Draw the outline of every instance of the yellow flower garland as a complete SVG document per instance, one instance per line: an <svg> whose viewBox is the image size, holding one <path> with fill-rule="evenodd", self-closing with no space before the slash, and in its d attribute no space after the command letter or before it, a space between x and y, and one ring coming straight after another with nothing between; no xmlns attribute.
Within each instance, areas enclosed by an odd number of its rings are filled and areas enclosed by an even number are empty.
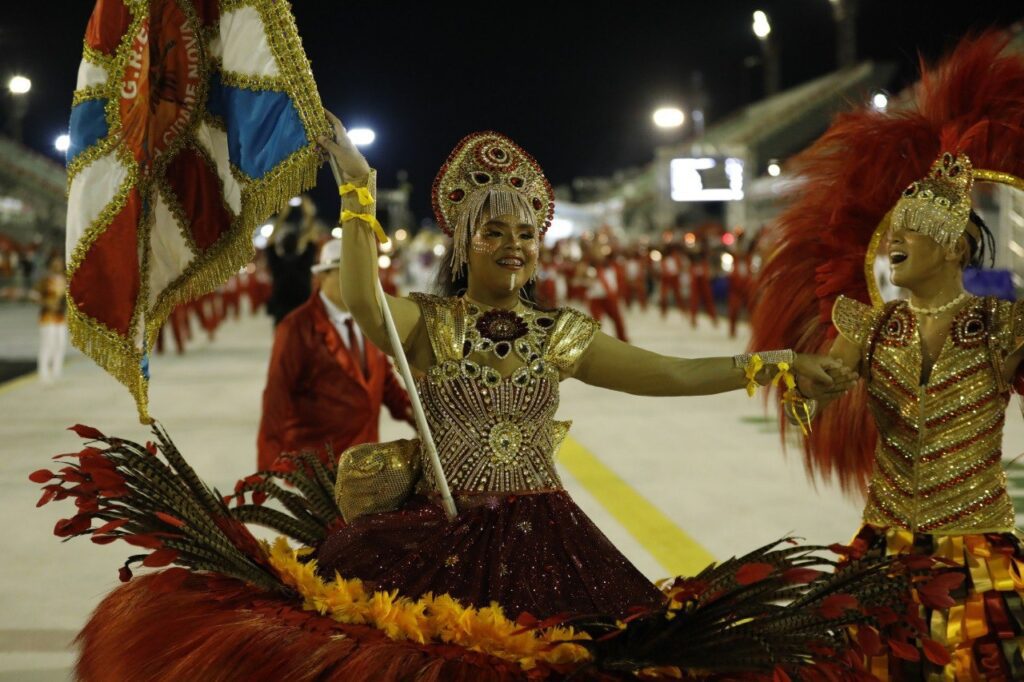
<svg viewBox="0 0 1024 682"><path fill-rule="evenodd" d="M346 579L337 574L331 582L326 582L316 574L316 561L301 562L298 557L313 551L308 549L294 550L279 536L272 546L264 543L270 563L279 573L284 583L296 589L303 598L303 609L317 612L345 624L365 624L383 631L390 639L454 644L519 664L525 670L533 669L538 661L554 664L586 663L591 658L589 650L570 641L590 638L587 633L575 631L571 626L524 631L522 627L506 617L497 602L479 609L465 606L447 594L435 596L429 593L418 600L398 596L398 591L368 593L359 579Z"/></svg>

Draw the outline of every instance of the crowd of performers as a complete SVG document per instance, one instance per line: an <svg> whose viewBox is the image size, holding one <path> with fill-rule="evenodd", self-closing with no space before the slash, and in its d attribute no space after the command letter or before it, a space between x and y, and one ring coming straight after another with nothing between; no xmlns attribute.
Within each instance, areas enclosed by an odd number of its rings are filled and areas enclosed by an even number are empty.
<svg viewBox="0 0 1024 682"><path fill-rule="evenodd" d="M169 333L173 341L176 354L183 354L192 338L196 328L205 333L210 341L214 341L218 328L226 321L239 319L245 306L253 315L263 312L271 293L271 282L264 266L253 263L241 272L231 277L219 288L188 303L177 306L168 317L157 338L156 351L163 354L167 349L165 334Z"/></svg>
<svg viewBox="0 0 1024 682"><path fill-rule="evenodd" d="M560 241L542 255L537 286L537 302L549 308L572 303L579 305L598 321L610 319L617 339L629 341L622 313L626 308L647 311L650 301L656 301L664 319L674 307L696 328L699 315L705 315L717 327L721 310L728 316L730 336L736 338L738 322L749 314L749 283L760 261L756 240L740 229L730 233L713 221L687 230L666 230L658 240L619 241L607 229L577 239Z"/></svg>
<svg viewBox="0 0 1024 682"><path fill-rule="evenodd" d="M78 509L55 529L62 537L89 534L100 544L120 539L144 549L121 568L125 583L104 599L79 637L81 679L328 679L441 680L701 678L752 680L1024 680L1024 559L1000 462L1004 415L1024 351L1024 305L966 294L961 270L990 258L995 242L971 205L972 184L987 181L1024 187L1024 58L1004 52L1005 37L990 34L964 41L946 62L924 75L912 106L896 113L862 110L844 113L798 163L806 184L775 227L778 238L759 275L752 352L733 357L679 359L644 351L600 331L599 316L610 316L619 338L627 335L615 312L653 269L661 300L714 314L708 262L677 247L637 254L596 241L578 263L565 264L539 247L553 214L554 194L535 159L501 133L473 133L459 142L438 173L432 196L437 221L448 238L436 291L379 299L374 173L334 117L335 137L319 141L339 169L343 214L337 287L346 313L363 336L348 336L353 362L368 344L410 363L422 408L421 439L358 445L335 457L285 453L222 499L201 482L160 427L152 444L140 445L78 426L89 445L64 470L33 473L50 499L74 498ZM609 390L652 396L694 396L777 385L781 417L802 436L810 467L866 494L864 524L834 562L809 548L772 543L691 577L651 584L607 539L564 490L553 458L569 426L556 420L560 381L571 379ZM885 234L894 283L910 291L909 300L885 302L865 275ZM259 545L244 524L272 527L305 547ZM566 306L551 308L526 296L533 279L545 296L586 302L593 316ZM133 565L175 567L131 578Z"/></svg>
<svg viewBox="0 0 1024 682"><path fill-rule="evenodd" d="M717 327L720 317L728 317L730 337L736 338L740 322L750 317L750 282L759 265L758 240L741 228L728 232L718 223L712 221L684 228L663 231L654 237L629 238L607 227L550 243L541 253L534 289L535 302L544 309L570 305L580 308L602 323L607 322L616 338L629 341L625 311L645 312L655 303L666 320L674 309L696 329L699 317L704 316ZM414 239L387 252L387 265L380 272L388 293L423 290L433 286L433 272L444 255L437 255L435 241ZM421 270L430 274L426 277L420 276Z"/></svg>

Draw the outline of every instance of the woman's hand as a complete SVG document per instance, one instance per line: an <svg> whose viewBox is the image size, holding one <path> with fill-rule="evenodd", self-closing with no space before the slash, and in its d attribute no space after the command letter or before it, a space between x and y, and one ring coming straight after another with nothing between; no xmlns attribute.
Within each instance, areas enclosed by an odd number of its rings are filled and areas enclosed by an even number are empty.
<svg viewBox="0 0 1024 682"><path fill-rule="evenodd" d="M318 144L335 159L346 180L362 179L368 177L371 168L365 158L350 139L344 126L340 120L330 112L325 112L335 131L335 139L331 139L325 136L318 138Z"/></svg>
<svg viewBox="0 0 1024 682"><path fill-rule="evenodd" d="M798 354L793 370L797 377L797 386L800 392L805 398L817 400L827 400L837 397L851 388L859 378L856 372L850 369L841 361L833 357L804 354Z"/></svg>

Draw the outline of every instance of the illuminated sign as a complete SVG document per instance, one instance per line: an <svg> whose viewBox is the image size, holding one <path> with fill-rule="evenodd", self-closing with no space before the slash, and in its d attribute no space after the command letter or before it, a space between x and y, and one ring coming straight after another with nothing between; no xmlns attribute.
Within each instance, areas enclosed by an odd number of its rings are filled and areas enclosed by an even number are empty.
<svg viewBox="0 0 1024 682"><path fill-rule="evenodd" d="M670 188L672 200L682 202L715 201L735 201L743 199L743 162L740 158L726 157L703 157L699 158L678 158L670 160Z"/></svg>

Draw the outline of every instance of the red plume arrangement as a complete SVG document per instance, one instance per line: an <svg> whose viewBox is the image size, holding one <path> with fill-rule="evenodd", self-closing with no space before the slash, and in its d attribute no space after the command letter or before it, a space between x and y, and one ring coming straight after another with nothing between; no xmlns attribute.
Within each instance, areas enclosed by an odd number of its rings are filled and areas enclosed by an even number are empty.
<svg viewBox="0 0 1024 682"><path fill-rule="evenodd" d="M766 228L767 241L773 245L754 290L759 293L752 312L752 349L792 348L800 352L826 353L836 333L831 321L831 309L839 294L870 303L863 267L869 242L879 224L910 183L924 176L941 152L967 153L976 169L1005 172L1024 178L1024 55L1007 49L1009 38L1006 33L993 31L964 39L947 58L931 69L922 64L922 75L908 107L896 106L886 113L863 108L838 115L827 132L792 163L801 183L778 222ZM807 474L825 479L836 478L845 492L864 492L871 471L877 434L867 406L863 384L822 412L804 446Z"/></svg>

